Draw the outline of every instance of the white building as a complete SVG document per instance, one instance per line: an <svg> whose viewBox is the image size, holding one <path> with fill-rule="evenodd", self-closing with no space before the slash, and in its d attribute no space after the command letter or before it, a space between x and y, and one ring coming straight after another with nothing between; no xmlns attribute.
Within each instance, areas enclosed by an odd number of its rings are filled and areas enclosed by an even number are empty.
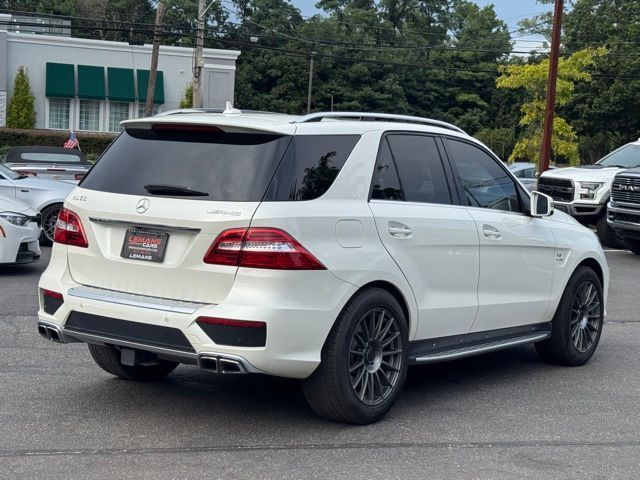
<svg viewBox="0 0 640 480"><path fill-rule="evenodd" d="M37 115L36 128L117 132L119 121L142 116L147 94L147 86L151 56L151 45L133 46L127 43L12 32L0 29L0 126L4 126L6 119L6 104L11 95L16 72L21 65L27 68L34 96ZM192 80L193 49L183 47L161 46L158 64L158 73L154 98L154 112L177 108L186 87ZM226 101L233 101L236 61L241 52L232 50L205 49L202 76L203 107L224 108Z"/></svg>

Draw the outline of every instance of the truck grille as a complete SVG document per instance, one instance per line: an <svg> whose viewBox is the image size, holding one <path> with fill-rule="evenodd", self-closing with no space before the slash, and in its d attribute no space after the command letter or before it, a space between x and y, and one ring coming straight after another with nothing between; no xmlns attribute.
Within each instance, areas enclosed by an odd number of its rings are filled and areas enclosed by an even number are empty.
<svg viewBox="0 0 640 480"><path fill-rule="evenodd" d="M569 180L543 177L539 179L537 190L540 192L550 196L555 200L559 201L570 202L574 200L574 190L573 181Z"/></svg>
<svg viewBox="0 0 640 480"><path fill-rule="evenodd" d="M627 203L640 204L640 177L633 177L619 175L615 177L612 187L612 199L614 202Z"/></svg>

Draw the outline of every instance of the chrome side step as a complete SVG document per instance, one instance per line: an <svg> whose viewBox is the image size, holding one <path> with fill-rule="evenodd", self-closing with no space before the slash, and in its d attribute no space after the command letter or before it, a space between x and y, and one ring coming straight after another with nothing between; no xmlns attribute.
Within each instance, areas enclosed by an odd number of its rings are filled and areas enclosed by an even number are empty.
<svg viewBox="0 0 640 480"><path fill-rule="evenodd" d="M517 346L536 342L544 340L551 336L551 332L547 331L542 331L513 337L494 340L479 344L453 348L424 355L411 359L415 363L432 363L448 361L509 348Z"/></svg>

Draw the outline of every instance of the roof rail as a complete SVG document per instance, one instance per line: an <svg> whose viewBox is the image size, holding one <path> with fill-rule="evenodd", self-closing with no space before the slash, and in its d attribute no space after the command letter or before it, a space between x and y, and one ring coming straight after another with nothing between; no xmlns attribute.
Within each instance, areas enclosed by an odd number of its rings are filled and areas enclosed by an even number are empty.
<svg viewBox="0 0 640 480"><path fill-rule="evenodd" d="M379 113L350 112L319 112L302 116L291 123L299 123L318 122L324 119L351 119L363 121L373 121L377 119L384 120L392 120L429 125L443 128L455 131L459 133L466 134L461 128L449 123L437 120L414 116Z"/></svg>
<svg viewBox="0 0 640 480"><path fill-rule="evenodd" d="M205 113L222 114L229 111L221 108L187 108L185 109L176 109L170 110L156 114L155 116L165 116L181 114L198 114ZM287 115L273 112L254 110L242 110L234 113L251 114L260 114L283 115Z"/></svg>

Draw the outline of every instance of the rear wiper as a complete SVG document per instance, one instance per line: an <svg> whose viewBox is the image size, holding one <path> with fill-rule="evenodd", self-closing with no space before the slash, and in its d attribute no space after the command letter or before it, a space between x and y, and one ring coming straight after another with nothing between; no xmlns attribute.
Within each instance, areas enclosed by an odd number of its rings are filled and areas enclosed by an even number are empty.
<svg viewBox="0 0 640 480"><path fill-rule="evenodd" d="M209 193L192 189L187 187L177 185L157 184L144 185L145 190L151 194L160 195L185 196L209 196Z"/></svg>

